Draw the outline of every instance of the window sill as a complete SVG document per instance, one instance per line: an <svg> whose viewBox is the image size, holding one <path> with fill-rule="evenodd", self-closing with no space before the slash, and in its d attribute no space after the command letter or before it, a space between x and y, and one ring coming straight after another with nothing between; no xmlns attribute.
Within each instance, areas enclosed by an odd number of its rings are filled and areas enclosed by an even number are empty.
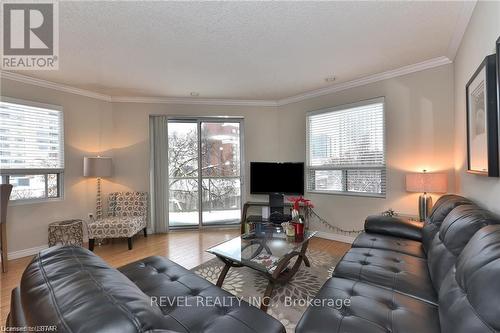
<svg viewBox="0 0 500 333"><path fill-rule="evenodd" d="M59 202L64 200L64 198L60 197L56 197L58 198L48 198L34 199L14 200L10 200L9 202L9 206L20 206L34 204L41 204L46 203Z"/></svg>
<svg viewBox="0 0 500 333"><path fill-rule="evenodd" d="M316 194L337 195L343 196L362 197L375 198L384 199L386 198L386 194L375 194L371 193L353 192L330 191L323 191L314 190L310 191L307 191L307 193Z"/></svg>

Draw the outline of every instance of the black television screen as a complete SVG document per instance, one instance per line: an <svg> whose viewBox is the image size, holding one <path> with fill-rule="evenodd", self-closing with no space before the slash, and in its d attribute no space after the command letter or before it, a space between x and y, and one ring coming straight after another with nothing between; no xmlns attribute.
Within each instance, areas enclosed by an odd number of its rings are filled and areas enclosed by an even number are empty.
<svg viewBox="0 0 500 333"><path fill-rule="evenodd" d="M258 162L251 162L250 167L250 192L253 194L267 194L271 193L294 194L304 195L304 163L280 163Z"/></svg>

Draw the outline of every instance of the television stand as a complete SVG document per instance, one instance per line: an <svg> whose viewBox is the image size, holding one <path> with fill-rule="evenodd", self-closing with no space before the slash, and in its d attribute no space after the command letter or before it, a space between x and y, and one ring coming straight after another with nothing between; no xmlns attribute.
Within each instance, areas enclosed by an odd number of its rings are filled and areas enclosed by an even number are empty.
<svg viewBox="0 0 500 333"><path fill-rule="evenodd" d="M248 211L250 207L269 207L269 202L249 201L244 203L242 210L241 225L241 234L243 234L247 231L246 228L247 223L271 223L270 219L265 219L260 215L248 215ZM292 207L293 209L293 203L285 202L283 206L285 208L291 212ZM291 215L287 214L284 214L285 217L289 217L291 220ZM303 203L299 207L304 208ZM307 216L306 219L307 221Z"/></svg>

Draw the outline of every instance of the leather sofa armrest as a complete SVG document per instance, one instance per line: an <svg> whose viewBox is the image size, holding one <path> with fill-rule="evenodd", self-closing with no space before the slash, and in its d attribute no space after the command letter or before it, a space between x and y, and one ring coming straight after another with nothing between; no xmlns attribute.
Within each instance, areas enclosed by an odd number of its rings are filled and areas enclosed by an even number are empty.
<svg viewBox="0 0 500 333"><path fill-rule="evenodd" d="M364 228L367 233L376 233L405 238L418 241L422 241L422 234L423 222L413 221L404 218L393 216L372 215L366 218Z"/></svg>
<svg viewBox="0 0 500 333"><path fill-rule="evenodd" d="M8 315L6 323L6 327L13 328L27 328L27 324L23 309L21 303L20 291L18 287L17 287L12 290L11 297L10 312Z"/></svg>

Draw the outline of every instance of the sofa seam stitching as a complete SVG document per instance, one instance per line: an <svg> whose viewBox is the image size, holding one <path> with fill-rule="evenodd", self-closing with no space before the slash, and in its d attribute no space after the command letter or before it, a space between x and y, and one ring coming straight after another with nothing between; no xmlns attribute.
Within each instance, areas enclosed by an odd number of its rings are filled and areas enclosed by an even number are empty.
<svg viewBox="0 0 500 333"><path fill-rule="evenodd" d="M141 327L137 321L137 320L136 316L127 309L123 307L123 305L118 303L113 296L108 293L99 282L95 280L94 276L90 272L89 270L85 269L78 257L74 255L74 250L75 249L71 248L71 251L75 260L78 262L83 271L87 273L87 274L93 282L98 288L102 290L103 294L114 304L118 306L119 309L129 317L136 327L140 332L144 332L144 331ZM131 319L129 315L133 315Z"/></svg>
<svg viewBox="0 0 500 333"><path fill-rule="evenodd" d="M42 271L42 276L44 280L49 288L50 293L52 301L55 307L59 319L68 331L73 332L69 327L66 322L61 312L58 304L54 294L54 290L50 282L49 281L42 263L40 255L38 255L38 259L37 260L39 264L40 268L41 273Z"/></svg>

